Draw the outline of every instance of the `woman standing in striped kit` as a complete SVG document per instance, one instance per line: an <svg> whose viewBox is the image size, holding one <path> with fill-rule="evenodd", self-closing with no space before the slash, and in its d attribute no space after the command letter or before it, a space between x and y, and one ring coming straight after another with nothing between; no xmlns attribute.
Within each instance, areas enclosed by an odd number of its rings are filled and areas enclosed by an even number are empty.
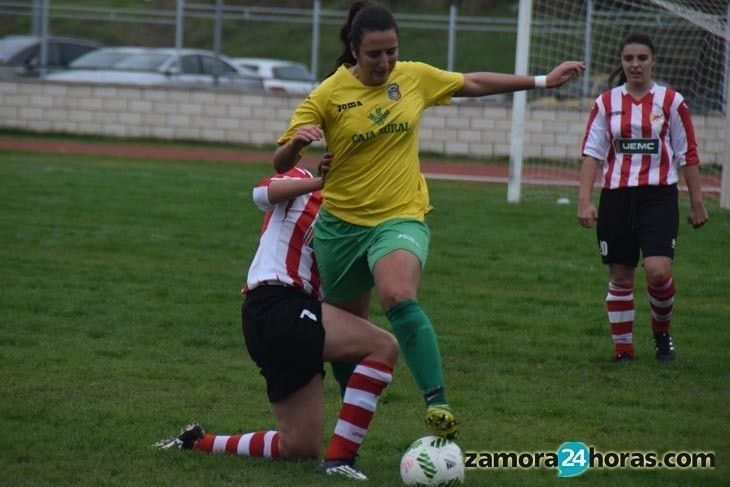
<svg viewBox="0 0 730 487"><path fill-rule="evenodd" d="M688 107L680 93L653 82L652 71L656 61L656 51L649 35L633 33L626 36L619 45L621 65L610 77L611 81L620 74L619 85L604 92L596 100L589 117L582 145L583 161L580 176L580 188L577 215L580 225L589 229L597 219L597 238L603 263L608 265L610 279L606 301L614 348L614 361L631 361L634 357L632 334L635 310L633 292L636 268L641 253L647 282L647 292L651 306L652 324L657 361L673 361L676 355L670 332L671 319L675 290L671 269L678 231L679 210L677 184L681 167L689 191L690 208L687 220L694 228L701 228L708 219L701 192L696 141ZM602 188L598 210L593 204L591 195L599 164L603 164Z"/></svg>

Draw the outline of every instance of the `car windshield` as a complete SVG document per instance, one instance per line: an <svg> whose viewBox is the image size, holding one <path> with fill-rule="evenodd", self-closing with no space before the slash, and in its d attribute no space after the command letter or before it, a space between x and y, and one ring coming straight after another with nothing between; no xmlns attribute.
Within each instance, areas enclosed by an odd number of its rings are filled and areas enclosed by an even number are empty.
<svg viewBox="0 0 730 487"><path fill-rule="evenodd" d="M93 51L80 57L71 63L69 67L78 69L101 68L109 68L122 59L130 55L130 53L103 49L99 50Z"/></svg>
<svg viewBox="0 0 730 487"><path fill-rule="evenodd" d="M151 53L145 53L143 54L132 54L121 59L112 66L115 69L124 70L147 71L155 71L169 57L167 54Z"/></svg>
<svg viewBox="0 0 730 487"><path fill-rule="evenodd" d="M13 55L20 50L33 43L35 41L32 39L20 37L9 37L0 41L0 60L4 60L9 58Z"/></svg>
<svg viewBox="0 0 730 487"><path fill-rule="evenodd" d="M309 72L305 68L298 66L283 66L273 68L272 73L273 71L274 78L278 79L300 81L313 81L313 79Z"/></svg>

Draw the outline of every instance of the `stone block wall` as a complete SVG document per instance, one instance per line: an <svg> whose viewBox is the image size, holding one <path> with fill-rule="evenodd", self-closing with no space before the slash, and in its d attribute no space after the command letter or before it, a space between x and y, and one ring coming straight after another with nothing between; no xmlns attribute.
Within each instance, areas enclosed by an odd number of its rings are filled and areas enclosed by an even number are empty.
<svg viewBox="0 0 730 487"><path fill-rule="evenodd" d="M194 89L63 84L38 81L0 82L0 128L45 132L130 137L195 140L262 145L272 145L286 128L300 97L259 93L244 93ZM510 149L511 106L505 103L461 100L449 106L437 107L427 110L421 125L420 144L422 150L447 155L462 155L474 157L507 157ZM587 110L528 107L526 115L524 157L563 160L580 160L579 148L587 116ZM728 158L725 152L726 118L694 115L693 119L702 161L706 163L725 164Z"/></svg>

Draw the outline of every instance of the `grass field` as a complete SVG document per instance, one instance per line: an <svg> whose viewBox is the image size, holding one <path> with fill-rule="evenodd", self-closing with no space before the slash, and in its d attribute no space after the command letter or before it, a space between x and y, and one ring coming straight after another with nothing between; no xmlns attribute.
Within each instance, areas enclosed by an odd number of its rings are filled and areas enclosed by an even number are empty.
<svg viewBox="0 0 730 487"><path fill-rule="evenodd" d="M261 378L242 346L239 315L239 290L256 243L261 216L250 201L249 187L270 171L269 166L145 161L98 157L0 152L0 380L3 385L0 485L141 485L353 485L313 475L314 462L291 464L187 452L150 450L149 445L195 418L211 432L230 433L274 426ZM467 485L723 485L729 485L730 330L730 214L710 202L710 223L699 232L682 224L674 273L678 290L674 319L678 361L664 366L654 362L646 299L637 292L636 362L629 365L610 363L610 340L603 305L607 275L595 250L594 233L577 227L572 206L537 201L508 206L503 187L451 182L432 182L431 252L419 297L439 332L450 399L464 426L460 446L471 451L554 451L565 441L577 439L602 451L713 451L718 455L716 470L590 470L574 480L557 479L555 469L467 471ZM399 485L398 462L409 442L424 434L422 401L403 362L398 364L392 385L386 389L359 459L374 486ZM333 379L327 377L329 435L339 402ZM373 320L385 326L383 314L373 307Z"/></svg>

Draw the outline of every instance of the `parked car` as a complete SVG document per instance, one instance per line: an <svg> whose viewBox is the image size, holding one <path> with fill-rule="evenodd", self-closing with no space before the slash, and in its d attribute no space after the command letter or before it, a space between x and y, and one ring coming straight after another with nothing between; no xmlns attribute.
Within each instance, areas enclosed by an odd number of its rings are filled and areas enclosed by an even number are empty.
<svg viewBox="0 0 730 487"><path fill-rule="evenodd" d="M259 75L263 80L264 87L267 92L277 93L299 94L308 94L317 84L313 76L304 64L285 60L254 58L233 58L232 60L237 66L245 68Z"/></svg>
<svg viewBox="0 0 730 487"><path fill-rule="evenodd" d="M81 56L69 64L68 69L78 70L87 69L91 70L98 69L111 69L113 65L129 55L145 53L145 48L139 47L111 47L109 48L103 48L92 51Z"/></svg>
<svg viewBox="0 0 730 487"><path fill-rule="evenodd" d="M8 36L0 39L0 79L9 79L35 77L40 76L41 52L41 38L34 36ZM102 44L91 40L60 37L47 37L47 63L46 68L47 72L65 68L73 61L87 52L92 51L102 46Z"/></svg>
<svg viewBox="0 0 730 487"><path fill-rule="evenodd" d="M263 90L263 83L259 77L239 68L226 57L207 50L162 48L117 47L103 49L89 53L77 59L66 71L53 73L45 77L45 80L81 83L145 85L197 87L219 87L249 90Z"/></svg>

